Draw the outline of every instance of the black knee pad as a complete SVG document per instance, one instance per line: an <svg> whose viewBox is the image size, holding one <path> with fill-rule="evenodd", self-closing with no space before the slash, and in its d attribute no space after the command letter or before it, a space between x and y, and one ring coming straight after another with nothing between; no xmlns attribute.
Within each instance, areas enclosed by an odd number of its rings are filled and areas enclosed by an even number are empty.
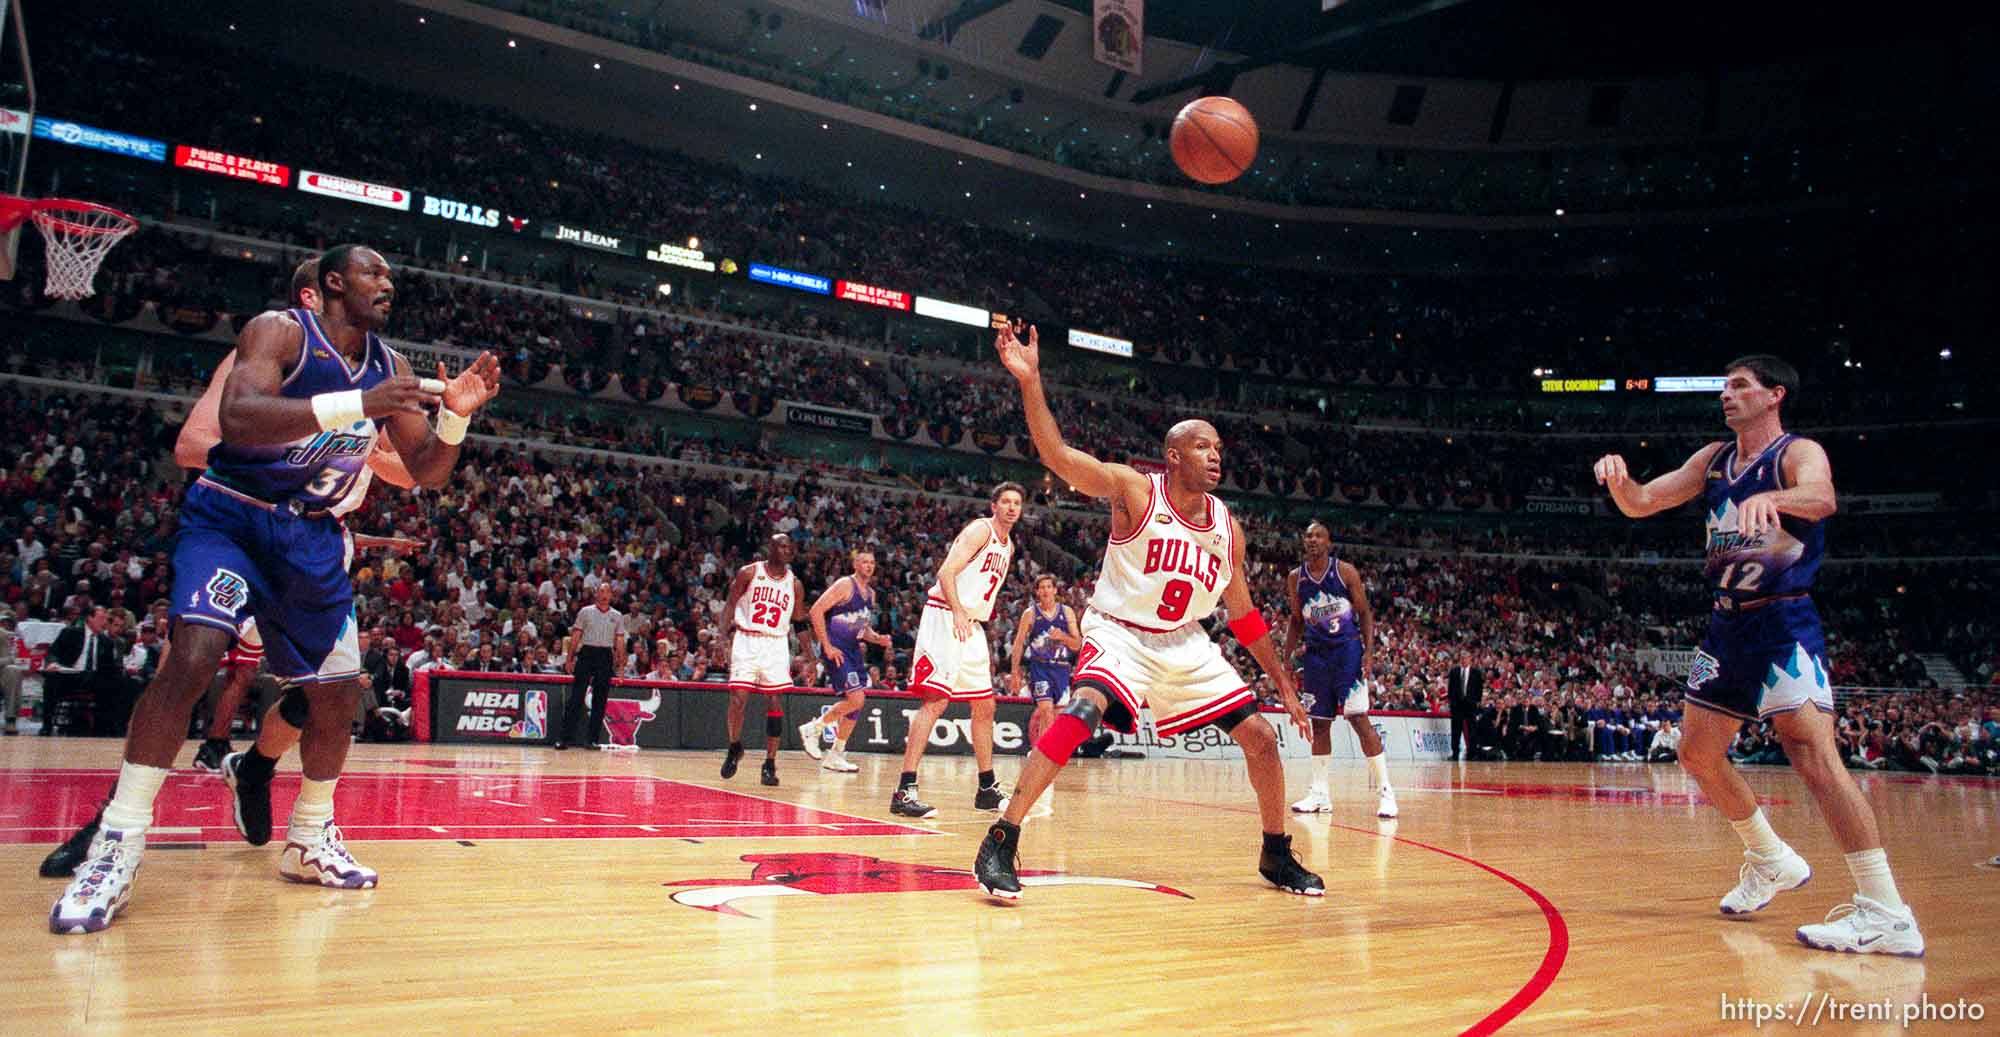
<svg viewBox="0 0 2000 1037"><path fill-rule="evenodd" d="M782 716L773 714L766 714L766 733L768 737L781 737L784 727L784 721Z"/></svg>
<svg viewBox="0 0 2000 1037"><path fill-rule="evenodd" d="M1072 695L1067 704L1060 712L1065 715L1074 717L1083 723L1088 731L1095 733L1103 719L1103 713L1094 703L1080 696Z"/></svg>
<svg viewBox="0 0 2000 1037"><path fill-rule="evenodd" d="M1213 721L1213 725L1226 734L1230 734L1240 724L1259 713L1258 706L1246 702Z"/></svg>
<svg viewBox="0 0 2000 1037"><path fill-rule="evenodd" d="M287 687L278 702L279 717L294 728L303 729L307 726L309 715L309 703L307 697L299 687Z"/></svg>

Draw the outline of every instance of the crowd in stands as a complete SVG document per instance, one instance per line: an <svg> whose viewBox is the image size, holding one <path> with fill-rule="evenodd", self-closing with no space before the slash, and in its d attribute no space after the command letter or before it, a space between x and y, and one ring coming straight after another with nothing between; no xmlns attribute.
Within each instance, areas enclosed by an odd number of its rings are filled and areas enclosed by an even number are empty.
<svg viewBox="0 0 2000 1037"><path fill-rule="evenodd" d="M619 662L624 675L716 679L715 646L727 580L773 530L788 532L800 546L795 566L812 596L848 570L850 550L870 549L879 561L879 627L899 643L877 663L884 687L906 672L916 618L939 557L961 524L984 511L975 498L833 486L811 471L794 480L746 468L715 474L485 443L468 449L449 487L432 494L378 489L348 523L354 531L419 537L430 547L408 558L367 551L356 562L357 613L382 654L370 656L392 688L429 665L559 673L568 623L599 582L611 581L630 618L630 657ZM1689 643L1699 633L1703 595L1694 569L1584 561L1547 563L1469 556L1450 551L1357 547L1342 553L1362 568L1378 622L1372 677L1378 709L1435 707L1445 670L1470 656L1490 670L1491 747L1512 757L1646 756L1674 703L1672 678L1640 669L1635 649ZM155 404L92 394L27 392L0 386L0 415L18 447L4 458L0 599L18 619L78 620L100 604L128 613L128 630L153 626L170 583L173 512L184 478L167 460L175 423ZM1834 669L1841 683L1922 688L1930 683L1910 664L1917 649L1959 643L1990 662L2000 646L1976 616L1996 577L1992 566L1829 567L1818 595L1830 627ZM1991 739L1957 740L1967 712L1989 709L1992 691L1952 688L1850 706L1861 758L1901 763L1905 733L1942 769L1989 759ZM1092 574L1068 550L1092 557L1103 521L1032 511L1023 526L1019 568L995 614L1003 632L1025 603L1030 573L1054 571L1080 604ZM1252 596L1269 615L1284 615L1283 580L1299 558L1294 533L1274 527L1252 537ZM1005 636L993 637L997 672L1005 672ZM802 663L801 681L819 676Z"/></svg>
<svg viewBox="0 0 2000 1037"><path fill-rule="evenodd" d="M1895 357L1909 341L1949 341L1960 330L1926 303L1934 274L1980 253L1988 233L1975 221L1944 221L1917 248L1901 219L1884 216L1807 231L1757 225L1718 235L1688 233L1660 269L1557 278L1351 275L1158 258L1132 250L1021 235L765 177L612 138L314 70L309 75L262 52L199 46L131 18L67 8L54 13L71 38L88 41L89 58L50 69L43 104L66 117L466 198L518 212L670 240L698 237L718 252L924 292L1010 313L1026 313L1133 339L1143 355L1176 363L1197 358L1268 369L1302 384L1339 385L1367 379L1519 386L1530 367L1593 375L1682 370L1692 342L1703 348L1697 367L1746 351L1791 352L1822 385L1841 376L1849 356ZM601 350L606 343L562 314L530 312L517 319L460 298L454 312L410 316L407 329L440 337L493 335L505 321L517 348L523 323L568 352ZM1769 270L1709 268L1746 252L1721 238L1786 239ZM1516 264L1524 243L1467 236L1464 247L1491 250L1498 270ZM566 290L601 294L585 259L556 275ZM120 201L158 216L166 194ZM324 245L303 214L293 239ZM1825 412L1867 413L1868 396ZM212 53L207 63L180 61L185 52ZM1292 401L1320 413L1317 397Z"/></svg>
<svg viewBox="0 0 2000 1037"><path fill-rule="evenodd" d="M1553 203L1597 210L1715 205L1788 199L1805 193L1908 181L1969 160L1981 144L1970 120L1943 133L1922 125L1889 125L1855 136L1823 132L1798 140L1758 143L1754 162L1740 141L1689 141L1638 148L1609 146L1492 152L1290 141L1267 135L1257 165L1246 176L1208 190L1287 204L1488 213L1544 211ZM788 64L781 50L759 49L761 34L703 35L703 26L679 26L671 10L613 5L587 0L481 0L491 6L1068 166L1121 179L1194 187L1172 164L1165 137L1140 111L1083 113L1055 128L995 99L962 102L954 84L875 80L842 63ZM896 28L878 5L871 19L859 3L854 15Z"/></svg>

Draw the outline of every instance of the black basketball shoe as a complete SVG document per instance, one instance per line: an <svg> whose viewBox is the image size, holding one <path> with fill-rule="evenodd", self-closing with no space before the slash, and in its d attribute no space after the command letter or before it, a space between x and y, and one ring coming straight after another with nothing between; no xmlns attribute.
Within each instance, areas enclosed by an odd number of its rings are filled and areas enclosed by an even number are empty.
<svg viewBox="0 0 2000 1037"><path fill-rule="evenodd" d="M975 809L985 811L999 810L1003 808L1007 798L997 785L980 787L976 792L974 804Z"/></svg>
<svg viewBox="0 0 2000 1037"><path fill-rule="evenodd" d="M739 743L730 746L726 752L725 760L721 766L720 775L723 779L733 778L737 772L740 761L745 751L743 746Z"/></svg>
<svg viewBox="0 0 2000 1037"><path fill-rule="evenodd" d="M774 787L780 784L775 761L767 759L762 766L760 781L762 785Z"/></svg>
<svg viewBox="0 0 2000 1037"><path fill-rule="evenodd" d="M996 898L1015 900L1020 899L1022 887L1016 874L1016 859L1020 834L1019 827L1003 820L994 824L981 844L974 865L975 877L982 891Z"/></svg>
<svg viewBox="0 0 2000 1037"><path fill-rule="evenodd" d="M193 766L198 770L213 774L220 774L224 758L232 752L232 745L227 738L211 738L204 740L193 760Z"/></svg>
<svg viewBox="0 0 2000 1037"><path fill-rule="evenodd" d="M46 878L64 878L71 877L79 865L86 859L90 845L101 825L104 807L100 806L93 818L47 855L39 867L39 875Z"/></svg>
<svg viewBox="0 0 2000 1037"><path fill-rule="evenodd" d="M891 801L891 812L896 815L920 819L929 819L937 814L936 808L917 800L917 786L911 785L896 789Z"/></svg>
<svg viewBox="0 0 2000 1037"><path fill-rule="evenodd" d="M234 819L240 835L252 846L262 846L269 842L272 832L272 815L269 780L257 781L242 778L239 773L245 753L232 753L224 758L221 774L232 790L234 802Z"/></svg>
<svg viewBox="0 0 2000 1037"><path fill-rule="evenodd" d="M1259 872L1265 879L1286 892L1306 896L1324 896L1324 884L1321 878L1303 867L1291 845L1291 836L1287 834L1275 840L1266 835L1266 845L1260 857Z"/></svg>

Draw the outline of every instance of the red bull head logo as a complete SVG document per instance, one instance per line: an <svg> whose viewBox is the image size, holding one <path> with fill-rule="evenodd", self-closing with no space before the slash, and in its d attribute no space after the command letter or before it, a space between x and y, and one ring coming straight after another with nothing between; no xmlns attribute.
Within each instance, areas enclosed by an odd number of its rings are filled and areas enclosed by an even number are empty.
<svg viewBox="0 0 2000 1037"><path fill-rule="evenodd" d="M662 691L656 688L648 700L613 698L607 699L604 721L608 734L607 745L637 747L636 737L639 729L645 722L655 719L662 702Z"/></svg>
<svg viewBox="0 0 2000 1037"><path fill-rule="evenodd" d="M739 859L754 865L751 877L691 880L664 883L671 887L686 887L670 895L676 903L719 913L746 916L733 904L740 900L781 896L968 891L978 889L970 870L884 860L878 857L844 853L807 852L745 855ZM1070 875L1057 872L1025 869L1018 873L1023 886L1084 885L1126 887L1192 899L1188 894L1164 885L1128 879Z"/></svg>

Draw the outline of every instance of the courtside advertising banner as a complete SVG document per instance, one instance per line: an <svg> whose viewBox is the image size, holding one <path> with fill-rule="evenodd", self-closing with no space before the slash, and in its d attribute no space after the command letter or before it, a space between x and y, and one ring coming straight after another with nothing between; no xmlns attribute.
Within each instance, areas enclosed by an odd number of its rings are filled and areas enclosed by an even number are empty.
<svg viewBox="0 0 2000 1037"><path fill-rule="evenodd" d="M304 192L406 212L411 209L412 193L404 188L374 183L311 170L300 170L298 174L298 188Z"/></svg>
<svg viewBox="0 0 2000 1037"><path fill-rule="evenodd" d="M291 171L287 165L235 155L230 153L187 145L177 145L172 163L178 168L184 168L277 187L289 187Z"/></svg>
<svg viewBox="0 0 2000 1037"><path fill-rule="evenodd" d="M74 146L163 163L169 158L166 142L101 129L73 122L37 116L33 124L33 136Z"/></svg>

